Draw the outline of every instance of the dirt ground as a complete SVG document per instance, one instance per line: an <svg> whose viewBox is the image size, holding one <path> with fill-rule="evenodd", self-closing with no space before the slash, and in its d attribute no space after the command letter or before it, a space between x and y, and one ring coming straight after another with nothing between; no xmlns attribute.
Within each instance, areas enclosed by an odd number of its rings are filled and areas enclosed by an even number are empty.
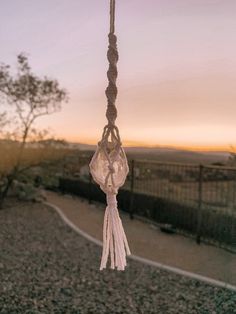
<svg viewBox="0 0 236 314"><path fill-rule="evenodd" d="M6 207L0 211L0 244L1 248L0 259L0 314L52 313L89 314L93 313L106 314L197 314L236 314L236 291L213 286L199 280L191 278L129 259L126 270L122 272L108 269L99 272L100 257L103 249L69 228L54 210L45 204L26 202L19 202L14 199L5 203Z"/></svg>
<svg viewBox="0 0 236 314"><path fill-rule="evenodd" d="M175 267L201 275L205 276L231 284L236 286L236 255L219 248L205 244L197 245L194 240L181 235L173 234L166 234L160 231L158 227L135 219L131 221L126 213L120 213L131 251L131 253L169 266ZM86 199L68 195L62 195L51 192L47 192L47 198L48 202L57 205L71 221L81 229L97 239L102 240L102 230L104 210L104 205L99 203L95 203L90 204Z"/></svg>

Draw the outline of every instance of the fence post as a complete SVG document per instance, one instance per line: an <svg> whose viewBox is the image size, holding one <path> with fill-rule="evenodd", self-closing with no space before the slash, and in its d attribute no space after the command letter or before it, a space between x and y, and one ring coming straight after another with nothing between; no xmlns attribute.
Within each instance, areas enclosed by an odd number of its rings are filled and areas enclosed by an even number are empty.
<svg viewBox="0 0 236 314"><path fill-rule="evenodd" d="M200 164L199 167L199 173L198 190L198 205L197 222L197 229L196 240L197 244L200 244L201 240L201 236L202 218L202 196L203 178L203 174L204 166Z"/></svg>
<svg viewBox="0 0 236 314"><path fill-rule="evenodd" d="M129 213L130 219L134 219L133 212L134 193L134 159L131 160L130 178L131 181L130 182L130 200Z"/></svg>
<svg viewBox="0 0 236 314"><path fill-rule="evenodd" d="M88 196L89 200L89 204L91 204L92 198L92 176L90 172L89 173L89 196L88 194L89 198Z"/></svg>

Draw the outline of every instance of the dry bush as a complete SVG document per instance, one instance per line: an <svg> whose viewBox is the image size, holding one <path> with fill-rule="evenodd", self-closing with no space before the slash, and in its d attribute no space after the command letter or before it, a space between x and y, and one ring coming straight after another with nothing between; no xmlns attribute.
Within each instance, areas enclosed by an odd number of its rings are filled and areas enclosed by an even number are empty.
<svg viewBox="0 0 236 314"><path fill-rule="evenodd" d="M39 165L43 162L48 161L54 161L59 160L63 158L71 152L68 148L40 147L36 148L26 147L23 152L21 164L20 171L23 171L30 167L34 166ZM3 177L8 175L13 170L17 163L19 154L20 146L18 143L0 143L0 176Z"/></svg>

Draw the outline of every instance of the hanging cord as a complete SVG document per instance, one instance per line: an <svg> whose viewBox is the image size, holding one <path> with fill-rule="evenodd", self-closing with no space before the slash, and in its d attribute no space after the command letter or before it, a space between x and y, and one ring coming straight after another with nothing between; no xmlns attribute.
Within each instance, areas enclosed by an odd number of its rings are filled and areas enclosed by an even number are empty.
<svg viewBox="0 0 236 314"><path fill-rule="evenodd" d="M108 125L114 125L117 117L117 110L115 106L116 96L117 98L117 92L116 81L118 73L117 70L118 55L117 46L117 38L115 34L114 35L115 27L115 0L110 0L110 32L108 36L109 40L109 44L108 49L107 56L109 63L109 67L107 73L108 80L109 82L108 87L107 87L105 92L107 99L108 104L107 107L106 116L108 121Z"/></svg>
<svg viewBox="0 0 236 314"><path fill-rule="evenodd" d="M110 0L110 33L114 33L115 31L115 0Z"/></svg>

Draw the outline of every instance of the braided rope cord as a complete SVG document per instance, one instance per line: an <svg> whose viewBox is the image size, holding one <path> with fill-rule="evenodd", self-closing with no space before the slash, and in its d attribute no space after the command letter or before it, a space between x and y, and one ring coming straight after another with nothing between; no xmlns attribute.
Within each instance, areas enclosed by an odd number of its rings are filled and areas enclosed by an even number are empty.
<svg viewBox="0 0 236 314"><path fill-rule="evenodd" d="M117 95L117 89L116 82L118 73L117 68L117 64L119 56L118 57L117 44L117 38L115 34L114 35L115 27L114 25L115 21L115 0L111 0L110 3L110 32L108 36L109 40L109 44L107 54L107 58L109 62L109 67L107 73L108 82L109 82L105 92L107 99L107 108L106 115L108 122L109 125L115 125L115 121L117 117L117 110L115 104L116 99Z"/></svg>

